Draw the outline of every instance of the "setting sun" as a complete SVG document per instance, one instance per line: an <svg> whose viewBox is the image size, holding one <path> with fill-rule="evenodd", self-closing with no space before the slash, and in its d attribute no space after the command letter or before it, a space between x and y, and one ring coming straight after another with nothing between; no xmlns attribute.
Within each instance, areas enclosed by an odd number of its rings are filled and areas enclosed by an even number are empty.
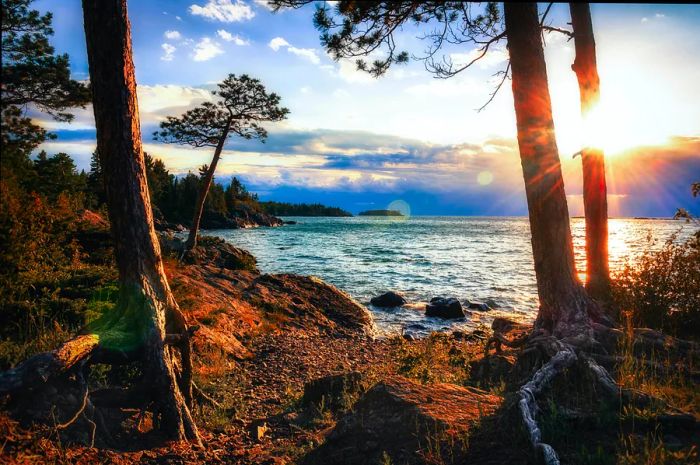
<svg viewBox="0 0 700 465"><path fill-rule="evenodd" d="M607 158L620 155L633 148L647 145L662 146L669 142L670 134L665 134L663 127L653 130L632 127L633 116L628 113L623 105L612 106L604 101L596 105L583 119L577 111L567 112L566 116L557 127L557 133L563 154L574 154L586 147L602 149Z"/></svg>

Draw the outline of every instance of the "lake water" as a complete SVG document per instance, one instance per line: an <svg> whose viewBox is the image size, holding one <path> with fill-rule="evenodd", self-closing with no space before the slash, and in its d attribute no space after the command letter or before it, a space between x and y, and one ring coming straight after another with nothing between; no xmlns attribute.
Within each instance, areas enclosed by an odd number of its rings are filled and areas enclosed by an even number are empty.
<svg viewBox="0 0 700 465"><path fill-rule="evenodd" d="M433 330L473 329L482 323L488 325L495 316L503 315L523 321L532 321L536 314L538 303L527 218L449 217L417 217L394 219L371 217L345 218L287 218L298 222L284 227L208 231L204 233L221 237L238 247L246 249L255 255L260 269L267 273L293 273L317 276L347 292L372 310L379 331L385 334L404 330L421 335ZM657 248L674 233L679 233L679 238L689 237L696 226L670 220L611 219L609 241L611 270L619 269L626 259L632 259L650 247ZM494 300L499 308L486 312L473 311L465 320L448 321L423 316L424 304L434 296L452 296L464 301ZM376 309L369 305L369 298L388 290L402 292L411 304L405 308L388 310ZM574 218L572 228L578 272L585 270L584 219ZM655 244L649 241L650 236L656 240Z"/></svg>

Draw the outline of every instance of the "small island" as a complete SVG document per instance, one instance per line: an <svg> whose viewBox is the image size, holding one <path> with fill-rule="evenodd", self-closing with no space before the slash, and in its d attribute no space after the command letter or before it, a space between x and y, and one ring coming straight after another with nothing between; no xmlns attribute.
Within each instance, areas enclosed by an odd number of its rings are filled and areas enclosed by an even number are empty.
<svg viewBox="0 0 700 465"><path fill-rule="evenodd" d="M362 216L393 216L402 217L404 216L400 211L394 210L378 209L380 210L369 210L361 212L357 215Z"/></svg>

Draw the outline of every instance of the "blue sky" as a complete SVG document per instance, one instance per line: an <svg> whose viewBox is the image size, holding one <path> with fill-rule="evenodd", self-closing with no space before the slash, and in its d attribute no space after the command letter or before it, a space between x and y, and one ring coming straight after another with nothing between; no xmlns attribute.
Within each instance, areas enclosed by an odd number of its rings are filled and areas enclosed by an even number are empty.
<svg viewBox="0 0 700 465"><path fill-rule="evenodd" d="M210 160L211 151L155 143L149 136L166 115L176 115L212 97L210 92L228 73L245 73L261 79L269 89L278 93L291 112L287 121L269 126L270 136L266 144L230 139L218 169L218 180L237 175L264 199L330 203L356 212L368 208L383 208L396 199L406 201L414 214L522 215L527 213L516 142L512 96L508 83L484 112L474 111L487 100L495 81L493 74L504 67L507 55L503 43L477 65L449 80L434 79L419 60L391 70L386 77L375 79L355 70L352 62L334 62L322 49L311 19L315 6L272 14L263 2L244 0L133 1L129 2L144 145L149 153L163 159L172 172L183 174ZM597 131L608 156L610 204L613 216L670 216L678 206L700 210L689 194L689 183L700 179L700 62L696 53L700 46L700 5L592 5L603 97ZM582 214L580 160L570 158L582 145L577 83L570 66L573 59L572 44L561 34L546 35L546 53L557 135L571 213ZM35 1L35 8L54 12L55 48L70 55L74 78L88 79L80 0ZM94 146L92 109L78 110L73 124L57 124L36 113L35 117L60 136L43 147L49 152L66 151L85 169ZM409 25L397 35L398 47L419 56L427 45L416 37L422 32ZM554 25L565 26L569 16L566 4L554 5L550 17ZM444 51L456 61L467 60L475 52L466 45Z"/></svg>

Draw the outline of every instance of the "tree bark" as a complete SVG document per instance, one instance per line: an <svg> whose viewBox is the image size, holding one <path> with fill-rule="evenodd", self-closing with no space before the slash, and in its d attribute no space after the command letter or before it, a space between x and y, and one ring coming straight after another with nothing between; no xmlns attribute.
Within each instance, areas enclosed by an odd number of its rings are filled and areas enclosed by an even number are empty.
<svg viewBox="0 0 700 465"><path fill-rule="evenodd" d="M195 208L194 214L187 241L186 242L186 250L191 250L196 247L199 228L206 198L209 190L213 181L214 174L224 145L229 133L230 127L230 120L224 130L215 150L213 158L205 177L204 182L200 190Z"/></svg>
<svg viewBox="0 0 700 465"><path fill-rule="evenodd" d="M588 145L582 149L583 187L586 233L586 257L587 261L586 286L589 295L601 301L610 301L610 283L608 257L608 216L604 153L600 147L593 146L589 140L584 142ZM593 30L589 3L569 3L573 29L576 54L572 69L576 74L579 86L581 111L584 120L591 117L590 112L599 104L600 94L600 83L597 68Z"/></svg>
<svg viewBox="0 0 700 465"><path fill-rule="evenodd" d="M558 337L573 337L591 333L588 312L589 301L577 276L574 260L569 218L559 157L555 137L548 83L536 3L513 3L505 2L504 9L506 28L512 73L512 85L517 125L517 135L528 206L532 245L540 306L536 326L546 330Z"/></svg>
<svg viewBox="0 0 700 465"><path fill-rule="evenodd" d="M103 169L108 210L115 246L115 257L119 273L120 289L116 311L100 320L92 327L104 347L124 350L139 349L143 355L144 380L148 382L150 397L160 430L171 440L191 439L199 441L199 435L176 377L173 349L164 343L167 322L183 334L187 331L181 314L171 292L164 272L159 244L154 228L142 147L132 50L126 0L83 0L84 21L97 137L97 146ZM181 350L182 358L189 358L189 350Z"/></svg>

